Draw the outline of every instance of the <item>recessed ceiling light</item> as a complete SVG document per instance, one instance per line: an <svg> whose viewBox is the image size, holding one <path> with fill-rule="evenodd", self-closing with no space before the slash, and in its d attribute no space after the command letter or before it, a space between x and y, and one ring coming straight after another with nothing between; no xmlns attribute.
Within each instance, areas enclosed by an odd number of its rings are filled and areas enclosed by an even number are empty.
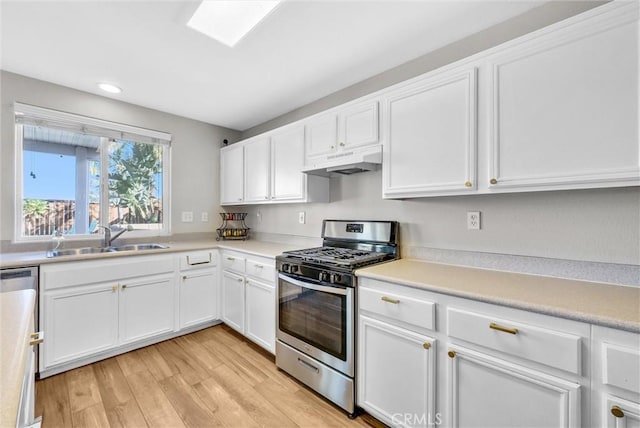
<svg viewBox="0 0 640 428"><path fill-rule="evenodd" d="M121 93L122 89L112 84L106 83L100 83L99 82L98 87L103 90L110 93Z"/></svg>
<svg viewBox="0 0 640 428"><path fill-rule="evenodd" d="M186 25L228 46L232 47L246 35L278 5L281 1L252 1L246 0L240 1L204 0Z"/></svg>

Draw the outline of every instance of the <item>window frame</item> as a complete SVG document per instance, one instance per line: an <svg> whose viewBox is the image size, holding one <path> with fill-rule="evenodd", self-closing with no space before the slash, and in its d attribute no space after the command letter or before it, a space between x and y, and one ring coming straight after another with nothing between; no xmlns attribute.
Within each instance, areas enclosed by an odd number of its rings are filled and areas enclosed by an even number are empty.
<svg viewBox="0 0 640 428"><path fill-rule="evenodd" d="M135 229L127 233L126 238L139 238L167 236L171 234L171 134L133 126L30 105L14 102L15 156L14 231L13 236L13 243L36 242L44 242L51 241L52 236L23 236L23 204L24 194L23 171L24 167L23 160L24 141L23 126L28 125L40 126L80 133L87 133L102 137L106 140L112 139L121 140L129 140L139 143L149 143L163 146L162 163L162 228L154 230ZM100 218L108 218L109 205L108 174L108 150L101 150L101 179L100 202ZM98 241L103 239L104 231L94 234L76 234L64 235L65 240L87 240ZM102 143L106 148L109 143Z"/></svg>

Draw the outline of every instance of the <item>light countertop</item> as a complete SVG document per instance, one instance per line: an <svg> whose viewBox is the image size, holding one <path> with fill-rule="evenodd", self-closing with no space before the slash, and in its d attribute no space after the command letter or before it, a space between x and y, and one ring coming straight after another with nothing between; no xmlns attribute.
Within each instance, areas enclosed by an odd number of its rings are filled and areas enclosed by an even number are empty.
<svg viewBox="0 0 640 428"><path fill-rule="evenodd" d="M435 292L497 304L600 325L640 333L640 288L527 274L516 273L435 263L412 259L403 259L357 270L358 277L375 279L409 286Z"/></svg>
<svg viewBox="0 0 640 428"><path fill-rule="evenodd" d="M28 344L30 338L35 299L35 290L23 290L10 292L0 293L0 427L15 427L21 395L23 378L26 367L27 353L32 349Z"/></svg>
<svg viewBox="0 0 640 428"><path fill-rule="evenodd" d="M169 248L129 252L113 252L46 258L46 251L41 251L6 253L0 254L0 268L6 268L41 265L43 264L112 258L169 253L206 249L220 248L241 251L256 255L268 257L274 257L288 250L301 249L300 245L269 242L252 240L240 241L217 241L213 239L205 239L203 240L192 240L161 242Z"/></svg>

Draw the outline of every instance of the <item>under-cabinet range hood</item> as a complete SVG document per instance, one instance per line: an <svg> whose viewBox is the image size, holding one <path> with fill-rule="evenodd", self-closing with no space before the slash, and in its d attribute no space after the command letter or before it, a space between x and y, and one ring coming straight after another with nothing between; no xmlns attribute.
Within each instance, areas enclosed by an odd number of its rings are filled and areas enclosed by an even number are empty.
<svg viewBox="0 0 640 428"><path fill-rule="evenodd" d="M302 172L310 175L331 176L339 174L344 175L349 175L361 172L376 170L382 162L382 150L381 145L373 148L369 148L365 151L359 151L355 150L332 154L318 160L302 169Z"/></svg>

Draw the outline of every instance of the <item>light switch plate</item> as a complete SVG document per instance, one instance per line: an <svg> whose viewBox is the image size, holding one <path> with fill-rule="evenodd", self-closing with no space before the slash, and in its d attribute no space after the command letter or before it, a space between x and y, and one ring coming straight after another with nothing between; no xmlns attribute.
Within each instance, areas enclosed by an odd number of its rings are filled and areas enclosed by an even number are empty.
<svg viewBox="0 0 640 428"><path fill-rule="evenodd" d="M305 224L306 220L306 213L303 211L298 213L299 217L298 218L299 224Z"/></svg>
<svg viewBox="0 0 640 428"><path fill-rule="evenodd" d="M186 212L182 212L181 217L182 222L193 222L193 212L189 211L184 211Z"/></svg>

